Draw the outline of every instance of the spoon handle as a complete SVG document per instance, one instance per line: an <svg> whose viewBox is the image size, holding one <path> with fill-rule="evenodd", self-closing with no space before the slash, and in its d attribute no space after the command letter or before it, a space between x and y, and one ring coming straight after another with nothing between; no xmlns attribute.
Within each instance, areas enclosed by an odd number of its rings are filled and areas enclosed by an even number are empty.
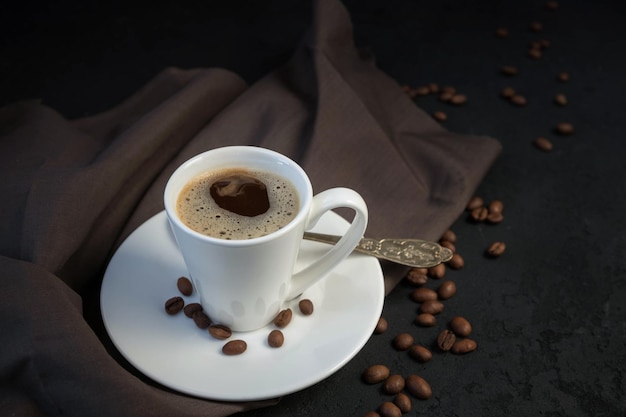
<svg viewBox="0 0 626 417"><path fill-rule="evenodd" d="M413 267L429 268L451 259L452 255L452 251L434 242L416 239L392 239L388 238L382 239L363 238L356 247L355 251L393 262ZM341 236L315 233L309 232L305 232L304 239L323 243L334 244L338 242Z"/></svg>

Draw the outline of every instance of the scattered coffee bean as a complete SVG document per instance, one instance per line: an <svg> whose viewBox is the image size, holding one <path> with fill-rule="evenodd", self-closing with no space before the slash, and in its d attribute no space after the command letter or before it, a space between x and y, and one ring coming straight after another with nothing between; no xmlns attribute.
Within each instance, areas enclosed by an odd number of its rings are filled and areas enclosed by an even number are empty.
<svg viewBox="0 0 626 417"><path fill-rule="evenodd" d="M402 413L399 407L393 403L389 401L384 401L379 407L378 411L380 416L383 417L401 417Z"/></svg>
<svg viewBox="0 0 626 417"><path fill-rule="evenodd" d="M501 72L503 75L512 76L517 75L519 71L517 67L509 65L506 65L501 67Z"/></svg>
<svg viewBox="0 0 626 417"><path fill-rule="evenodd" d="M435 325L436 323L436 318L433 314L427 313L421 313L416 317L415 322L417 324L423 327L431 327Z"/></svg>
<svg viewBox="0 0 626 417"><path fill-rule="evenodd" d="M381 334L385 332L388 328L388 323L386 319L382 317L380 317L374 331L375 334Z"/></svg>
<svg viewBox="0 0 626 417"><path fill-rule="evenodd" d="M545 8L548 10L553 11L557 10L559 6L557 1L549 1L545 4Z"/></svg>
<svg viewBox="0 0 626 417"><path fill-rule="evenodd" d="M447 263L450 267L456 270L460 269L464 267L464 260L461 255L457 253L453 253L452 257Z"/></svg>
<svg viewBox="0 0 626 417"><path fill-rule="evenodd" d="M440 122L446 121L447 119L447 115L445 112L441 111L434 111L432 115L434 119Z"/></svg>
<svg viewBox="0 0 626 417"><path fill-rule="evenodd" d="M428 83L427 85L431 94L435 94L439 92L439 85L436 83L430 82L432 83Z"/></svg>
<svg viewBox="0 0 626 417"><path fill-rule="evenodd" d="M381 416L378 412L374 411L369 411L362 416L365 417L381 417Z"/></svg>
<svg viewBox="0 0 626 417"><path fill-rule="evenodd" d="M437 338L437 345L439 349L446 352L450 350L454 344L456 340L456 335L451 331L446 329L441 332Z"/></svg>
<svg viewBox="0 0 626 417"><path fill-rule="evenodd" d="M169 299L165 302L165 309L166 313L170 315L174 315L178 313L183 309L184 305L184 301L181 296L176 296Z"/></svg>
<svg viewBox="0 0 626 417"><path fill-rule="evenodd" d="M543 29L543 25L542 23L537 21L534 21L530 23L529 27L531 31L536 32L541 32Z"/></svg>
<svg viewBox="0 0 626 417"><path fill-rule="evenodd" d="M279 330L273 330L269 333L268 338L268 345L275 348L280 347L283 345L284 341L284 337L283 333Z"/></svg>
<svg viewBox="0 0 626 417"><path fill-rule="evenodd" d="M226 343L222 348L222 352L227 355L231 356L233 355L237 355L241 354L246 351L247 347L247 343L243 340L233 340Z"/></svg>
<svg viewBox="0 0 626 417"><path fill-rule="evenodd" d="M455 295L457 291L457 289L456 284L452 281L449 280L442 282L437 291L438 295L440 299L445 300L449 299Z"/></svg>
<svg viewBox="0 0 626 417"><path fill-rule="evenodd" d="M426 301L421 304L419 309L420 313L425 313L435 315L441 313L444 309L444 305L440 301L434 300L430 300Z"/></svg>
<svg viewBox="0 0 626 417"><path fill-rule="evenodd" d="M505 243L501 242L493 242L487 249L487 254L492 257L498 257L502 255L505 251L506 247Z"/></svg>
<svg viewBox="0 0 626 417"><path fill-rule="evenodd" d="M508 28L504 27L501 27L497 28L495 33L497 37L501 38L505 38L509 36L509 32Z"/></svg>
<svg viewBox="0 0 626 417"><path fill-rule="evenodd" d="M445 231L441 237L441 240L445 240L450 242L452 243L456 243L457 241L457 236L455 232L453 230L449 229Z"/></svg>
<svg viewBox="0 0 626 417"><path fill-rule="evenodd" d="M484 201L481 197L477 196L473 196L468 203L466 207L467 210L470 211L484 206Z"/></svg>
<svg viewBox="0 0 626 417"><path fill-rule="evenodd" d="M503 211L504 206L502 201L500 200L494 200L489 203L488 208L489 213L502 213Z"/></svg>
<svg viewBox="0 0 626 417"><path fill-rule="evenodd" d="M422 363L426 363L432 359L432 352L424 346L419 345L415 345L410 348L409 353L410 356L415 359Z"/></svg>
<svg viewBox="0 0 626 417"><path fill-rule="evenodd" d="M416 289L411 293L411 298L413 301L421 303L428 300L437 300L437 292L432 289L424 287L420 287Z"/></svg>
<svg viewBox="0 0 626 417"><path fill-rule="evenodd" d="M574 128L572 124L564 122L560 123L558 123L555 128L556 133L560 135L570 135L574 133Z"/></svg>
<svg viewBox="0 0 626 417"><path fill-rule="evenodd" d="M472 327L469 321L463 317L459 316L456 316L451 319L450 324L451 329L457 336L462 337L466 337L470 335L472 331Z"/></svg>
<svg viewBox="0 0 626 417"><path fill-rule="evenodd" d="M564 72L564 71L557 74L557 80L564 83L568 82L570 80L570 76L568 72Z"/></svg>
<svg viewBox="0 0 626 417"><path fill-rule="evenodd" d="M192 318L194 313L198 311L202 311L202 307L201 304L197 303L190 303L185 306L183 310L184 313L187 317Z"/></svg>
<svg viewBox="0 0 626 417"><path fill-rule="evenodd" d="M369 384L379 383L387 379L390 375L390 371L388 367L384 365L372 365L365 370L362 375L363 381Z"/></svg>
<svg viewBox="0 0 626 417"><path fill-rule="evenodd" d="M400 351L404 351L409 349L414 343L414 339L412 335L408 333L400 333L393 339L392 344L395 349Z"/></svg>
<svg viewBox="0 0 626 417"><path fill-rule="evenodd" d="M401 90L405 93L409 93L411 91L411 87L408 85L405 84L401 85Z"/></svg>
<svg viewBox="0 0 626 417"><path fill-rule="evenodd" d="M403 414L405 414L411 411L412 405L410 398L405 394L403 393L398 393L394 399L394 404L396 404Z"/></svg>
<svg viewBox="0 0 626 417"><path fill-rule="evenodd" d="M465 338L467 339L461 339L456 341L451 349L452 353L457 354L463 354L471 352L477 349L477 345L474 340Z"/></svg>
<svg viewBox="0 0 626 417"><path fill-rule="evenodd" d="M454 94L450 99L450 103L454 104L455 105L461 105L466 103L467 101L467 96L463 94Z"/></svg>
<svg viewBox="0 0 626 417"><path fill-rule="evenodd" d="M292 318L292 309L291 311L290 307L279 312L275 319L274 318L274 323L277 327L282 328L286 327L290 322Z"/></svg>
<svg viewBox="0 0 626 417"><path fill-rule="evenodd" d="M197 327L201 329L206 329L211 325L211 321L209 317L201 310L200 310L193 313L192 318Z"/></svg>
<svg viewBox="0 0 626 417"><path fill-rule="evenodd" d="M446 272L445 264L441 263L437 265L428 269L428 275L431 277L435 279L440 279L444 277Z"/></svg>
<svg viewBox="0 0 626 417"><path fill-rule="evenodd" d="M565 95L565 94L560 93L555 95L554 100L555 103L561 106L566 106L567 104L567 99Z"/></svg>
<svg viewBox="0 0 626 417"><path fill-rule="evenodd" d="M542 49L542 47L540 41L536 40L535 40L531 42L529 46L529 49L534 49L538 50Z"/></svg>
<svg viewBox="0 0 626 417"><path fill-rule="evenodd" d="M450 102L454 95L454 93L450 92L443 92L439 95L439 99L444 102Z"/></svg>
<svg viewBox="0 0 626 417"><path fill-rule="evenodd" d="M487 221L488 222L492 224L497 224L502 222L504 218L502 213L496 212L494 213L489 213L486 219Z"/></svg>
<svg viewBox="0 0 626 417"><path fill-rule="evenodd" d="M417 87L414 91L415 91L415 96L424 96L430 94L430 88L427 86L419 86L421 87Z"/></svg>
<svg viewBox="0 0 626 417"><path fill-rule="evenodd" d="M473 221L478 222L482 222L487 219L488 213L488 209L485 207L480 207L473 209L470 213L470 217Z"/></svg>
<svg viewBox="0 0 626 417"><path fill-rule="evenodd" d="M384 392L388 394L394 395L400 393L404 389L405 385L405 380L403 376L398 374L394 374L389 376L385 381L383 385Z"/></svg>
<svg viewBox="0 0 626 417"><path fill-rule="evenodd" d="M526 105L527 104L527 100L526 99L523 95L518 94L514 94L510 99L511 103L515 104L514 105L522 107Z"/></svg>
<svg viewBox="0 0 626 417"><path fill-rule="evenodd" d="M456 251L456 247L452 242L445 240L441 240L439 243L441 246L450 249L454 254Z"/></svg>
<svg viewBox="0 0 626 417"><path fill-rule="evenodd" d="M549 48L551 44L549 40L545 39L541 39L540 41L539 39L539 44L541 48L541 49L545 49Z"/></svg>
<svg viewBox="0 0 626 417"><path fill-rule="evenodd" d="M208 327L208 331L210 335L217 339L224 340L230 338L232 334L232 330L227 326L219 324L213 324Z"/></svg>
<svg viewBox="0 0 626 417"><path fill-rule="evenodd" d="M423 285L428 281L427 273L427 269L423 268L411 268L407 274L406 278L408 282L416 286Z"/></svg>
<svg viewBox="0 0 626 417"><path fill-rule="evenodd" d="M441 88L441 92L444 93L450 93L455 94L456 92L456 88L455 88L450 85L445 85Z"/></svg>
<svg viewBox="0 0 626 417"><path fill-rule="evenodd" d="M551 141L544 137L537 137L533 142L534 146L541 150L545 152L549 152L553 149L553 145Z"/></svg>
<svg viewBox="0 0 626 417"><path fill-rule="evenodd" d="M306 316L311 315L314 311L314 307L313 302L309 299L304 299L300 300L298 305L301 313Z"/></svg>
<svg viewBox="0 0 626 417"><path fill-rule="evenodd" d="M528 56L533 59L537 60L541 58L542 54L542 53L540 49L532 48L528 50Z"/></svg>
<svg viewBox="0 0 626 417"><path fill-rule="evenodd" d="M177 281L177 287L182 294L186 296L190 296L193 292L193 286L191 282L188 278L184 277L179 277Z"/></svg>
<svg viewBox="0 0 626 417"><path fill-rule="evenodd" d="M426 380L419 376L414 374L410 374L405 380L405 387L408 392L416 398L426 400L432 397L432 389L430 385Z"/></svg>

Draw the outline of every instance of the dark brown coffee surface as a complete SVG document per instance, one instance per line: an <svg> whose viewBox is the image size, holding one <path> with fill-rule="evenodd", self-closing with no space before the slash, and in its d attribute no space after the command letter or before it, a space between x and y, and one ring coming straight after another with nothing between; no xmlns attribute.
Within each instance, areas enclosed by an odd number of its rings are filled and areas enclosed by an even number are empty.
<svg viewBox="0 0 626 417"><path fill-rule="evenodd" d="M252 176L241 173L231 175L218 179L210 186L210 194L219 207L229 211L240 215L252 217L265 213L270 208L266 185L258 179Z"/></svg>

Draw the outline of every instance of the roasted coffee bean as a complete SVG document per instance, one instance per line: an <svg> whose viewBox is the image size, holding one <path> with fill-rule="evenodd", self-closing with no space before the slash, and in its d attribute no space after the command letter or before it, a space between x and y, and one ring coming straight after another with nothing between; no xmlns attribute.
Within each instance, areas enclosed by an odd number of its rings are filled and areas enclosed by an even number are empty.
<svg viewBox="0 0 626 417"><path fill-rule="evenodd" d="M463 354L471 352L477 349L477 345L474 340L465 338L467 339L461 339L456 341L450 351L455 354Z"/></svg>
<svg viewBox="0 0 626 417"><path fill-rule="evenodd" d="M541 39L540 41L539 39L539 44L541 48L542 49L546 49L550 47L551 43L549 40L545 39Z"/></svg>
<svg viewBox="0 0 626 417"><path fill-rule="evenodd" d="M381 416L378 412L374 411L369 411L364 414L363 417L381 417Z"/></svg>
<svg viewBox="0 0 626 417"><path fill-rule="evenodd" d="M290 307L279 312L275 319L274 318L274 323L277 327L282 328L286 327L290 322L292 318L292 309L291 311Z"/></svg>
<svg viewBox="0 0 626 417"><path fill-rule="evenodd" d="M410 398L405 394L403 393L398 393L394 399L394 404L396 404L403 414L409 413L411 411L412 405Z"/></svg>
<svg viewBox="0 0 626 417"><path fill-rule="evenodd" d="M280 347L283 345L284 341L284 337L283 333L279 330L273 330L269 333L268 338L268 345L275 348Z"/></svg>
<svg viewBox="0 0 626 417"><path fill-rule="evenodd" d="M542 53L540 49L532 48L528 50L528 56L533 59L537 60L541 58L542 54Z"/></svg>
<svg viewBox="0 0 626 417"><path fill-rule="evenodd" d="M512 76L517 75L519 71L517 67L509 65L506 65L501 67L501 72L503 75Z"/></svg>
<svg viewBox="0 0 626 417"><path fill-rule="evenodd" d="M411 299L416 302L420 303L429 300L437 300L437 292L432 289L424 287L421 287L414 290L411 295Z"/></svg>
<svg viewBox="0 0 626 417"><path fill-rule="evenodd" d="M191 282L188 278L182 276L178 278L177 283L177 287L180 292L184 295L186 296L190 296L193 292L193 286Z"/></svg>
<svg viewBox="0 0 626 417"><path fill-rule="evenodd" d="M487 249L487 254L492 257L498 257L502 255L505 251L506 247L505 243L501 242L493 242Z"/></svg>
<svg viewBox="0 0 626 417"><path fill-rule="evenodd" d="M404 351L409 349L414 343L414 337L410 334L405 332L399 334L393 339L392 344L395 349L400 351Z"/></svg>
<svg viewBox="0 0 626 417"><path fill-rule="evenodd" d="M435 94L438 93L440 89L438 84L433 82L429 83L427 85L431 94Z"/></svg>
<svg viewBox="0 0 626 417"><path fill-rule="evenodd" d="M415 322L417 324L423 327L431 327L435 325L436 323L436 318L433 314L427 313L421 313L416 317Z"/></svg>
<svg viewBox="0 0 626 417"><path fill-rule="evenodd" d="M508 28L504 27L501 27L497 28L495 33L497 37L501 38L505 38L509 36L509 32Z"/></svg>
<svg viewBox="0 0 626 417"><path fill-rule="evenodd" d="M439 100L440 100L444 102L450 102L454 95L454 93L450 92L442 92L439 96Z"/></svg>
<svg viewBox="0 0 626 417"><path fill-rule="evenodd" d="M482 222L487 219L488 213L488 209L485 207L480 207L473 209L470 213L470 217L473 221L478 222Z"/></svg>
<svg viewBox="0 0 626 417"><path fill-rule="evenodd" d="M563 106L567 105L567 98L565 95L565 94L560 93L555 95L554 100L555 103L561 106Z"/></svg>
<svg viewBox="0 0 626 417"><path fill-rule="evenodd" d="M557 80L564 83L568 82L570 80L570 76L568 72L564 72L564 71L557 74Z"/></svg>
<svg viewBox="0 0 626 417"><path fill-rule="evenodd" d="M424 96L430 94L431 91L430 90L428 86L419 86L421 87L417 87L414 91L416 96Z"/></svg>
<svg viewBox="0 0 626 417"><path fill-rule="evenodd" d="M384 401L379 407L378 411L381 417L401 417L402 413L399 407L393 403L389 401Z"/></svg>
<svg viewBox="0 0 626 417"><path fill-rule="evenodd" d="M504 208L503 202L500 200L495 199L497 200L493 200L489 203L488 208L489 213L502 213Z"/></svg>
<svg viewBox="0 0 626 417"><path fill-rule="evenodd" d="M170 315L174 315L178 313L183 309L184 305L184 301L181 296L176 296L169 299L165 302L165 309L166 313Z"/></svg>
<svg viewBox="0 0 626 417"><path fill-rule="evenodd" d="M547 3L546 1L545 7L547 10L554 11L558 9L559 5L557 1L548 1Z"/></svg>
<svg viewBox="0 0 626 417"><path fill-rule="evenodd" d="M312 314L314 311L314 307L313 302L309 299L303 299L301 300L300 300L298 305L299 309L302 314L307 316Z"/></svg>
<svg viewBox="0 0 626 417"><path fill-rule="evenodd" d="M415 359L422 363L426 363L432 359L432 352L424 346L419 345L415 345L410 348L409 353L410 356Z"/></svg>
<svg viewBox="0 0 626 417"><path fill-rule="evenodd" d="M450 321L450 329L454 332L456 336L462 337L466 337L470 335L472 331L472 327L469 321L463 317L459 316L454 316Z"/></svg>
<svg viewBox="0 0 626 417"><path fill-rule="evenodd" d="M467 101L467 96L463 94L454 94L450 99L450 103L456 105L461 105L466 103Z"/></svg>
<svg viewBox="0 0 626 417"><path fill-rule="evenodd" d="M382 317L380 317L374 330L374 333L377 334L381 334L385 332L388 328L388 323L386 319Z"/></svg>
<svg viewBox="0 0 626 417"><path fill-rule="evenodd" d="M534 32L541 32L543 29L543 25L542 23L537 21L534 21L530 23L529 28Z"/></svg>
<svg viewBox="0 0 626 417"><path fill-rule="evenodd" d="M406 278L408 282L414 285L418 286L423 285L427 282L428 278L426 274L427 274L427 270L424 268L411 268L407 274Z"/></svg>
<svg viewBox="0 0 626 417"><path fill-rule="evenodd" d="M455 232L451 229L449 229L445 231L441 237L441 241L442 240L448 241L452 243L456 243L457 241L457 236Z"/></svg>
<svg viewBox="0 0 626 417"><path fill-rule="evenodd" d="M514 94L510 99L511 103L515 104L514 105L522 107L526 105L527 104L527 100L523 95L519 94Z"/></svg>
<svg viewBox="0 0 626 417"><path fill-rule="evenodd" d="M450 267L456 270L460 269L464 267L464 260L461 255L457 253L453 253L452 257L447 263Z"/></svg>
<svg viewBox="0 0 626 417"><path fill-rule="evenodd" d="M438 121L441 122L446 121L447 119L447 115L445 112L441 111L436 111L432 113L433 118Z"/></svg>
<svg viewBox="0 0 626 417"><path fill-rule="evenodd" d="M487 216L486 221L492 224L497 224L502 222L504 218L503 214L498 212L494 213L489 213Z"/></svg>
<svg viewBox="0 0 626 417"><path fill-rule="evenodd" d="M555 128L556 133L560 135L570 135L574 133L574 128L572 124L564 122L560 123L558 123Z"/></svg>
<svg viewBox="0 0 626 417"><path fill-rule="evenodd" d="M237 355L241 354L246 351L247 347L247 343L243 340L233 340L226 343L222 348L222 352L227 355Z"/></svg>
<svg viewBox="0 0 626 417"><path fill-rule="evenodd" d="M444 86L441 88L441 92L444 93L450 93L454 94L457 92L455 87L451 86Z"/></svg>
<svg viewBox="0 0 626 417"><path fill-rule="evenodd" d="M202 307L201 304L197 303L190 303L185 306L183 310L184 313L187 317L192 318L194 313L198 311L202 311Z"/></svg>
<svg viewBox="0 0 626 417"><path fill-rule="evenodd" d="M445 264L441 263L437 265L428 269L428 275L431 277L435 279L440 279L444 277L446 272Z"/></svg>
<svg viewBox="0 0 626 417"><path fill-rule="evenodd" d="M398 374L394 374L389 376L385 381L383 385L384 392L388 394L394 395L400 392L404 389L405 383L405 378Z"/></svg>
<svg viewBox="0 0 626 417"><path fill-rule="evenodd" d="M441 246L450 249L454 254L456 251L456 247L452 242L445 240L441 240L439 243Z"/></svg>
<svg viewBox="0 0 626 417"><path fill-rule="evenodd" d="M545 152L549 152L553 149L553 145L551 141L544 137L538 137L533 142L534 146L541 150Z"/></svg>
<svg viewBox="0 0 626 417"><path fill-rule="evenodd" d="M443 300L446 300L452 297L456 294L457 290L456 284L452 281L448 280L443 282L442 282L437 291L439 298Z"/></svg>
<svg viewBox="0 0 626 417"><path fill-rule="evenodd" d="M227 326L219 324L213 324L209 326L208 331L210 335L217 339L224 340L229 338L232 334L232 330Z"/></svg>
<svg viewBox="0 0 626 417"><path fill-rule="evenodd" d="M433 300L429 300L424 302L420 305L419 312L424 313L435 315L441 313L444 309L444 304L439 301Z"/></svg>
<svg viewBox="0 0 626 417"><path fill-rule="evenodd" d="M193 313L192 318L197 327L202 329L206 329L211 325L211 321L210 318L202 311L200 310Z"/></svg>
<svg viewBox="0 0 626 417"><path fill-rule="evenodd" d="M379 383L387 379L390 375L390 371L388 367L384 365L372 365L365 370L362 375L363 381L369 384Z"/></svg>
<svg viewBox="0 0 626 417"><path fill-rule="evenodd" d="M507 99L509 99L515 95L516 93L515 89L514 89L511 87L505 87L501 92L501 96Z"/></svg>
<svg viewBox="0 0 626 417"><path fill-rule="evenodd" d="M405 387L408 392L416 398L425 400L430 398L432 395L432 389L430 385L426 380L419 376L414 374L410 374L405 380Z"/></svg>
<svg viewBox="0 0 626 417"><path fill-rule="evenodd" d="M473 196L468 203L466 207L467 210L470 211L484 206L484 199L478 196Z"/></svg>
<svg viewBox="0 0 626 417"><path fill-rule="evenodd" d="M456 340L456 335L451 331L446 329L441 332L437 338L437 345L439 349L446 352L450 350L454 344Z"/></svg>

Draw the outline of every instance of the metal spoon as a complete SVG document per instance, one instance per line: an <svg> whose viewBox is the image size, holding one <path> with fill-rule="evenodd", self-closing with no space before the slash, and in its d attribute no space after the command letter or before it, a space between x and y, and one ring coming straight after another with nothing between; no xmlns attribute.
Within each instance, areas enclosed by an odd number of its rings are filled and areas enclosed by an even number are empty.
<svg viewBox="0 0 626 417"><path fill-rule="evenodd" d="M429 268L451 259L452 255L452 251L434 242L416 239L381 239L363 238L354 250L357 252L367 254L378 258L413 267ZM342 236L315 233L309 232L305 232L304 237L305 239L318 242L332 244L336 244Z"/></svg>

